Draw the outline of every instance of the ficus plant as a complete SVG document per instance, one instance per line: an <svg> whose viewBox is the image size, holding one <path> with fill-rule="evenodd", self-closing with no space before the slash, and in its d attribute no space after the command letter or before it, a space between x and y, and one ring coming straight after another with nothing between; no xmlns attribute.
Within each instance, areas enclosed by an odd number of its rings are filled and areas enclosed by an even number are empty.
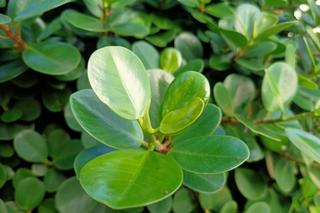
<svg viewBox="0 0 320 213"><path fill-rule="evenodd" d="M70 106L75 117L85 131L100 142L112 148L97 156L93 155L89 158L84 154L79 156L76 160L76 169L80 183L84 189L92 198L113 208L118 209L144 206L164 199L172 194L184 183L197 191L216 191L215 186L209 188L205 187L206 181L202 183L196 180L209 178L208 182L224 178L226 172L242 164L249 157L249 152L245 143L235 137L215 135L215 131L221 120L221 113L218 107L209 103L210 93L210 84L202 74L192 71L187 71L180 74L175 78L170 73L160 70L146 70L139 58L132 52L125 48L117 46L109 46L97 50L89 57L88 68L88 76L92 89L81 90L71 95L70 100Z"/></svg>
<svg viewBox="0 0 320 213"><path fill-rule="evenodd" d="M200 212L211 213L266 212L274 213L301 212L320 213L320 158L319 154L320 106L319 78L320 44L319 34L320 16L319 2L315 0L217 0L25 0L0 0L0 213L142 213L189 213Z"/></svg>

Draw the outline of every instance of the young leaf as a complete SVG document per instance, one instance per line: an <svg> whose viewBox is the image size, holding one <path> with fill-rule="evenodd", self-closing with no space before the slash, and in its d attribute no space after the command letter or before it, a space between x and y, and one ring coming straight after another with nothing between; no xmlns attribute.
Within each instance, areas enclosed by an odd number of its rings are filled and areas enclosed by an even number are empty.
<svg viewBox="0 0 320 213"><path fill-rule="evenodd" d="M198 173L220 173L228 171L238 166L248 159L249 155L249 151L246 145L239 139L229 136L216 136L205 136L192 138L188 140L175 142L169 152L178 162L184 170L191 172Z"/></svg>
<svg viewBox="0 0 320 213"><path fill-rule="evenodd" d="M160 65L161 69L165 70L171 73L174 73L182 64L182 56L179 50L171 47L170 47L163 50L160 55Z"/></svg>
<svg viewBox="0 0 320 213"><path fill-rule="evenodd" d="M247 46L248 40L245 36L240 33L237 32L232 30L224 29L219 29L220 32L226 40L236 47L243 48Z"/></svg>
<svg viewBox="0 0 320 213"><path fill-rule="evenodd" d="M220 190L224 185L226 181L226 176L224 173L216 174L201 174L193 173L186 171L184 171L184 180L183 184L193 190L197 192L208 193L213 193Z"/></svg>
<svg viewBox="0 0 320 213"><path fill-rule="evenodd" d="M222 118L222 114L220 108L219 109L216 105L210 104L208 104L208 105L198 119L190 126L183 130L180 134L176 135L173 136L173 141L181 141L186 140L190 138L202 136L208 136L213 134L220 123Z"/></svg>
<svg viewBox="0 0 320 213"><path fill-rule="evenodd" d="M69 44L55 41L47 41L39 43L28 45L26 49L23 52L23 60L26 64L26 65L34 70L45 74L52 75L58 75L65 74L73 70L77 67L80 62L81 56L78 50L73 46Z"/></svg>
<svg viewBox="0 0 320 213"><path fill-rule="evenodd" d="M286 128L285 132L291 142L303 153L312 159L320 163L320 139L317 137L311 134L300 129L290 128Z"/></svg>
<svg viewBox="0 0 320 213"><path fill-rule="evenodd" d="M88 66L88 75L90 83L94 91L100 100L107 105L117 114L122 117L130 120L137 119L143 116L151 101L150 88L150 82L146 71L143 64L136 55L129 50L122 47L112 46L110 47L105 47L95 51L89 59Z"/></svg>
<svg viewBox="0 0 320 213"><path fill-rule="evenodd" d="M145 65L146 69L159 68L159 59L160 57L158 52L153 46L148 43L144 41L139 41L132 44L132 51L138 56L143 63Z"/></svg>
<svg viewBox="0 0 320 213"><path fill-rule="evenodd" d="M14 139L14 147L18 155L23 159L29 162L41 162L46 160L48 155L48 148L45 140L42 135L41 135L33 130L25 130L18 133Z"/></svg>
<svg viewBox="0 0 320 213"><path fill-rule="evenodd" d="M184 129L194 123L201 114L204 108L204 103L200 98L196 97L191 101L186 105L178 109L168 112L162 119L160 125L160 131L165 134L172 134L180 131Z"/></svg>
<svg viewBox="0 0 320 213"><path fill-rule="evenodd" d="M244 35L249 39L253 38L255 23L260 19L261 15L261 12L258 7L255 6L251 4L242 4L236 9L235 16L235 29L239 32Z"/></svg>
<svg viewBox="0 0 320 213"><path fill-rule="evenodd" d="M70 105L73 113L76 119L84 130L85 130L93 137L100 142L112 147L119 148L136 148L140 146L143 140L143 134L141 129L137 121L124 119L120 117L116 114L99 100L92 90L86 89L77 92L71 95L70 100Z"/></svg>
<svg viewBox="0 0 320 213"><path fill-rule="evenodd" d="M161 200L169 196L179 188L182 182L182 171L180 167L170 156L166 156L162 154L148 151L136 150L120 150L105 154L100 156L88 162L80 171L80 183L88 194L95 199L100 202L115 209L131 208L150 204ZM165 178L167 181L157 181Z"/></svg>
<svg viewBox="0 0 320 213"><path fill-rule="evenodd" d="M163 100L166 91L169 86L174 79L173 75L165 71L158 69L150 69L152 70L148 70L149 74L151 89L152 99L150 108L149 112L151 121L154 127L158 127L160 123L161 119L160 110L161 104Z"/></svg>
<svg viewBox="0 0 320 213"><path fill-rule="evenodd" d="M298 85L298 81L296 72L292 67L285 63L281 62L277 62L268 67L265 71L265 75L263 79L262 88L262 100L265 107L268 111L275 111L279 110L284 111L285 107L289 104L294 97L296 93Z"/></svg>

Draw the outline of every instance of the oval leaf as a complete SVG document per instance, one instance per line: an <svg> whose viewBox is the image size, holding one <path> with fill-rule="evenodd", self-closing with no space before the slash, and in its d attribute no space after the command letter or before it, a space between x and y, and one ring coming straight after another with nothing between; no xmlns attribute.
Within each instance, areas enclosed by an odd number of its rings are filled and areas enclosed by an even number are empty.
<svg viewBox="0 0 320 213"><path fill-rule="evenodd" d="M36 71L46 74L53 75L58 75L65 74L73 70L77 67L81 60L81 56L78 50L73 46L69 44L55 41L48 41L35 44L30 44L23 52L23 59L27 66L31 68Z"/></svg>
<svg viewBox="0 0 320 213"><path fill-rule="evenodd" d="M249 155L249 151L247 146L239 139L229 136L204 136L192 138L188 140L180 141L175 142L169 153L171 155L176 159L183 169L191 172L198 173L220 173L228 171L238 166L248 159Z"/></svg>
<svg viewBox="0 0 320 213"><path fill-rule="evenodd" d="M88 194L98 201L107 205L115 209L129 208L147 205L161 200L169 196L178 189L182 182L182 171L180 167L171 157L158 153L148 151L134 150L119 150L98 157L86 164L80 171L80 182ZM158 181L165 177L166 181Z"/></svg>
<svg viewBox="0 0 320 213"><path fill-rule="evenodd" d="M120 116L124 118L132 120L142 117L151 100L150 93L150 84L149 79L143 64L136 55L126 48L120 47L112 46L99 49L94 52L89 59L88 66L88 75L90 83L94 91L100 100L109 106L111 110L112 110Z"/></svg>
<svg viewBox="0 0 320 213"><path fill-rule="evenodd" d="M218 174L201 174L193 173L186 171L184 171L184 180L183 184L193 190L198 192L207 193L211 193L221 190L224 185L226 180L226 176L224 173Z"/></svg>
<svg viewBox="0 0 320 213"><path fill-rule="evenodd" d="M282 62L278 62L273 64L268 68L266 69L265 74L262 85L262 100L265 107L268 111L275 111L279 110L284 111L285 107L289 104L294 97L296 93L298 85L298 80L296 72L292 69L290 65Z"/></svg>
<svg viewBox="0 0 320 213"><path fill-rule="evenodd" d="M97 140L109 146L121 149L122 148L136 148L140 146L143 140L143 134L141 129L137 121L124 119L120 117L116 114L99 100L91 89L85 89L77 92L71 95L70 100L70 106L74 115L76 119L84 130Z"/></svg>

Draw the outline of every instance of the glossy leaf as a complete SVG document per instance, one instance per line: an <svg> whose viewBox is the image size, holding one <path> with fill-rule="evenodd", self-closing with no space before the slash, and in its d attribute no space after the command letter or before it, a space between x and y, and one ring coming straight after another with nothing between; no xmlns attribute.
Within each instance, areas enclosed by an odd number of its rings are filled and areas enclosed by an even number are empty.
<svg viewBox="0 0 320 213"><path fill-rule="evenodd" d="M67 10L63 12L62 17L62 18L68 22L73 26L80 29L89 31L94 32L106 32L110 29L109 28L108 26L103 24L100 20L94 17L78 12L74 10Z"/></svg>
<svg viewBox="0 0 320 213"><path fill-rule="evenodd" d="M66 43L49 41L39 43L35 44L30 44L23 52L23 60L26 64L26 65L34 70L45 74L52 75L58 75L65 74L73 70L77 67L81 60L81 56L79 52L75 47L71 45Z"/></svg>
<svg viewBox="0 0 320 213"><path fill-rule="evenodd" d="M147 69L158 68L159 66L159 59L160 57L158 52L153 46L146 42L142 41L137 41L139 42L135 42L132 46L132 50L140 59L143 63L146 68Z"/></svg>
<svg viewBox="0 0 320 213"><path fill-rule="evenodd" d="M220 123L222 118L222 114L220 108L212 104L208 104L208 105L198 119L190 126L183 130L180 134L176 135L173 136L173 141L181 141L186 140L190 138L202 136L208 136L213 134Z"/></svg>
<svg viewBox="0 0 320 213"><path fill-rule="evenodd" d="M296 72L287 64L282 62L276 62L266 69L265 74L262 85L262 97L263 103L265 107L268 111L275 111L279 110L284 111L285 107L289 104L295 95L297 90L298 83L297 76Z"/></svg>
<svg viewBox="0 0 320 213"><path fill-rule="evenodd" d="M29 18L40 15L45 12L55 8L72 1L73 0L52 0L48 1L44 0L38 0L36 1L30 1L23 11L22 11L15 17L15 21L21 21L26 19Z"/></svg>
<svg viewBox="0 0 320 213"><path fill-rule="evenodd" d="M228 17L232 17L234 14L233 8L226 3L215 3L217 4L213 4L209 5L206 9L206 12L212 16L220 18Z"/></svg>
<svg viewBox="0 0 320 213"><path fill-rule="evenodd" d="M171 73L174 73L182 64L182 56L179 50L171 47L170 47L163 50L160 55L160 68L167 71Z"/></svg>
<svg viewBox="0 0 320 213"><path fill-rule="evenodd" d="M296 182L296 180L294 172L294 168L292 163L284 159L280 159L275 162L275 178L276 182L281 190L287 193L291 191L294 187Z"/></svg>
<svg viewBox="0 0 320 213"><path fill-rule="evenodd" d="M24 130L19 133L14 139L14 147L18 155L23 159L29 162L41 162L46 160L48 155L48 150L46 142L44 138L39 133L32 130Z"/></svg>
<svg viewBox="0 0 320 213"><path fill-rule="evenodd" d="M95 51L89 59L88 66L88 74L90 83L94 91L100 100L109 106L115 113L124 118L131 120L141 118L151 101L150 92L150 83L146 72L144 66L137 56L127 49L122 47L114 47L106 47Z"/></svg>
<svg viewBox="0 0 320 213"><path fill-rule="evenodd" d="M243 35L235 31L224 29L220 29L221 34L223 35L226 40L236 47L243 48L247 45L248 41L246 37Z"/></svg>
<svg viewBox="0 0 320 213"><path fill-rule="evenodd" d="M13 79L23 73L28 69L26 65L21 62L23 61L19 60L17 61L15 61L4 64L0 66L0 83L2 83L10 80Z"/></svg>
<svg viewBox="0 0 320 213"><path fill-rule="evenodd" d="M181 74L173 81L167 90L162 104L161 111L162 116L164 116L170 112L186 106L196 98L200 98L205 104L207 103L210 95L210 88L208 80L201 74L193 71L189 71Z"/></svg>
<svg viewBox="0 0 320 213"><path fill-rule="evenodd" d="M179 165L170 157L155 152L135 150L119 150L98 157L88 162L80 171L80 183L88 194L98 201L116 209L136 207L150 204L161 200L171 195L182 184L182 171ZM167 181L155 181L161 179L165 177Z"/></svg>
<svg viewBox="0 0 320 213"><path fill-rule="evenodd" d="M201 114L204 108L204 102L199 98L197 97L191 101L186 105L178 109L168 112L162 119L160 125L160 131L165 134L172 134L180 131L184 129L194 123Z"/></svg>
<svg viewBox="0 0 320 213"><path fill-rule="evenodd" d="M169 197L165 198L165 199L153 204L147 206L148 210L152 213L169 213L171 211L172 207L172 197Z"/></svg>
<svg viewBox="0 0 320 213"><path fill-rule="evenodd" d="M303 153L312 159L318 162L320 162L320 139L317 137L309 133L304 131L304 130L292 128L287 128L285 131L290 141Z"/></svg>
<svg viewBox="0 0 320 213"><path fill-rule="evenodd" d="M119 148L136 148L140 146L143 140L143 134L141 129L137 121L131 121L120 117L116 114L99 100L92 90L87 89L76 92L72 95L70 99L70 105L73 113L76 119L84 130L85 130L93 137L100 142L112 147Z"/></svg>
<svg viewBox="0 0 320 213"><path fill-rule="evenodd" d="M165 71L158 69L150 69L152 70L148 70L149 74L151 89L152 98L149 113L152 124L155 127L159 126L161 119L160 111L161 105L162 102L166 91L169 86L174 79L173 75Z"/></svg>
<svg viewBox="0 0 320 213"><path fill-rule="evenodd" d="M211 193L221 190L224 185L226 181L226 177L224 173L218 174L201 174L193 173L186 171L184 171L184 180L183 184L193 190L198 192L207 193Z"/></svg>
<svg viewBox="0 0 320 213"><path fill-rule="evenodd" d="M254 203L248 208L246 212L249 213L257 213L255 212L264 213L271 213L271 209L268 205L267 203L263 202L257 202L255 203Z"/></svg>
<svg viewBox="0 0 320 213"><path fill-rule="evenodd" d="M182 141L176 141L171 149L170 148L169 154L173 156L178 162L184 170L196 173L220 173L228 171L238 166L248 159L249 155L249 151L246 145L239 139L229 136L204 136L200 137L197 137Z"/></svg>

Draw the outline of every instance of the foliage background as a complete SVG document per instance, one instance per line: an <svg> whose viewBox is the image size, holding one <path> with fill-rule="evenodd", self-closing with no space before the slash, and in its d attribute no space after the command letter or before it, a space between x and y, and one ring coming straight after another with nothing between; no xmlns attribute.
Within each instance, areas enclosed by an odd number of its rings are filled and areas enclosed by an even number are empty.
<svg viewBox="0 0 320 213"><path fill-rule="evenodd" d="M81 89L90 88L86 74L87 60L93 51L104 46L119 45L132 49L141 59L147 68L160 68L176 75L190 69L201 72L208 78L214 91L212 99L225 113L217 134L228 134L241 138L250 147L251 158L239 168L228 173L225 185L214 193L199 193L183 187L171 197L160 203L144 208L128 209L121 212L211 212L320 212L319 138L310 138L308 131L318 137L320 125L317 110L320 105L319 76L320 72L318 64L320 47L319 34L319 1L309 1L288 0L238 1L181 0L106 1L102 16L100 7L101 1L72 1L12 0L0 0L0 119L0 212L91 212L115 212L94 201L83 191L76 178L73 168L74 159L83 149L98 145L97 141L84 132L74 119L68 103L70 94ZM281 88L285 89L283 106L272 106L277 110L269 110L265 100L276 96L272 91L262 92L262 83L265 78L265 69L275 62L284 62L293 67L298 78L298 85L291 85L294 80L288 81L290 74L282 77ZM311 147L301 147L289 139L291 134L283 130L290 127L306 130L298 136ZM257 22L256 15L261 9L269 18L266 24ZM231 101L225 102L229 90ZM271 21L279 19L280 27ZM253 124L249 121L257 121L264 125ZM239 5L246 7L239 12ZM292 97L286 97L293 91ZM277 26L270 30L269 26Z"/></svg>

